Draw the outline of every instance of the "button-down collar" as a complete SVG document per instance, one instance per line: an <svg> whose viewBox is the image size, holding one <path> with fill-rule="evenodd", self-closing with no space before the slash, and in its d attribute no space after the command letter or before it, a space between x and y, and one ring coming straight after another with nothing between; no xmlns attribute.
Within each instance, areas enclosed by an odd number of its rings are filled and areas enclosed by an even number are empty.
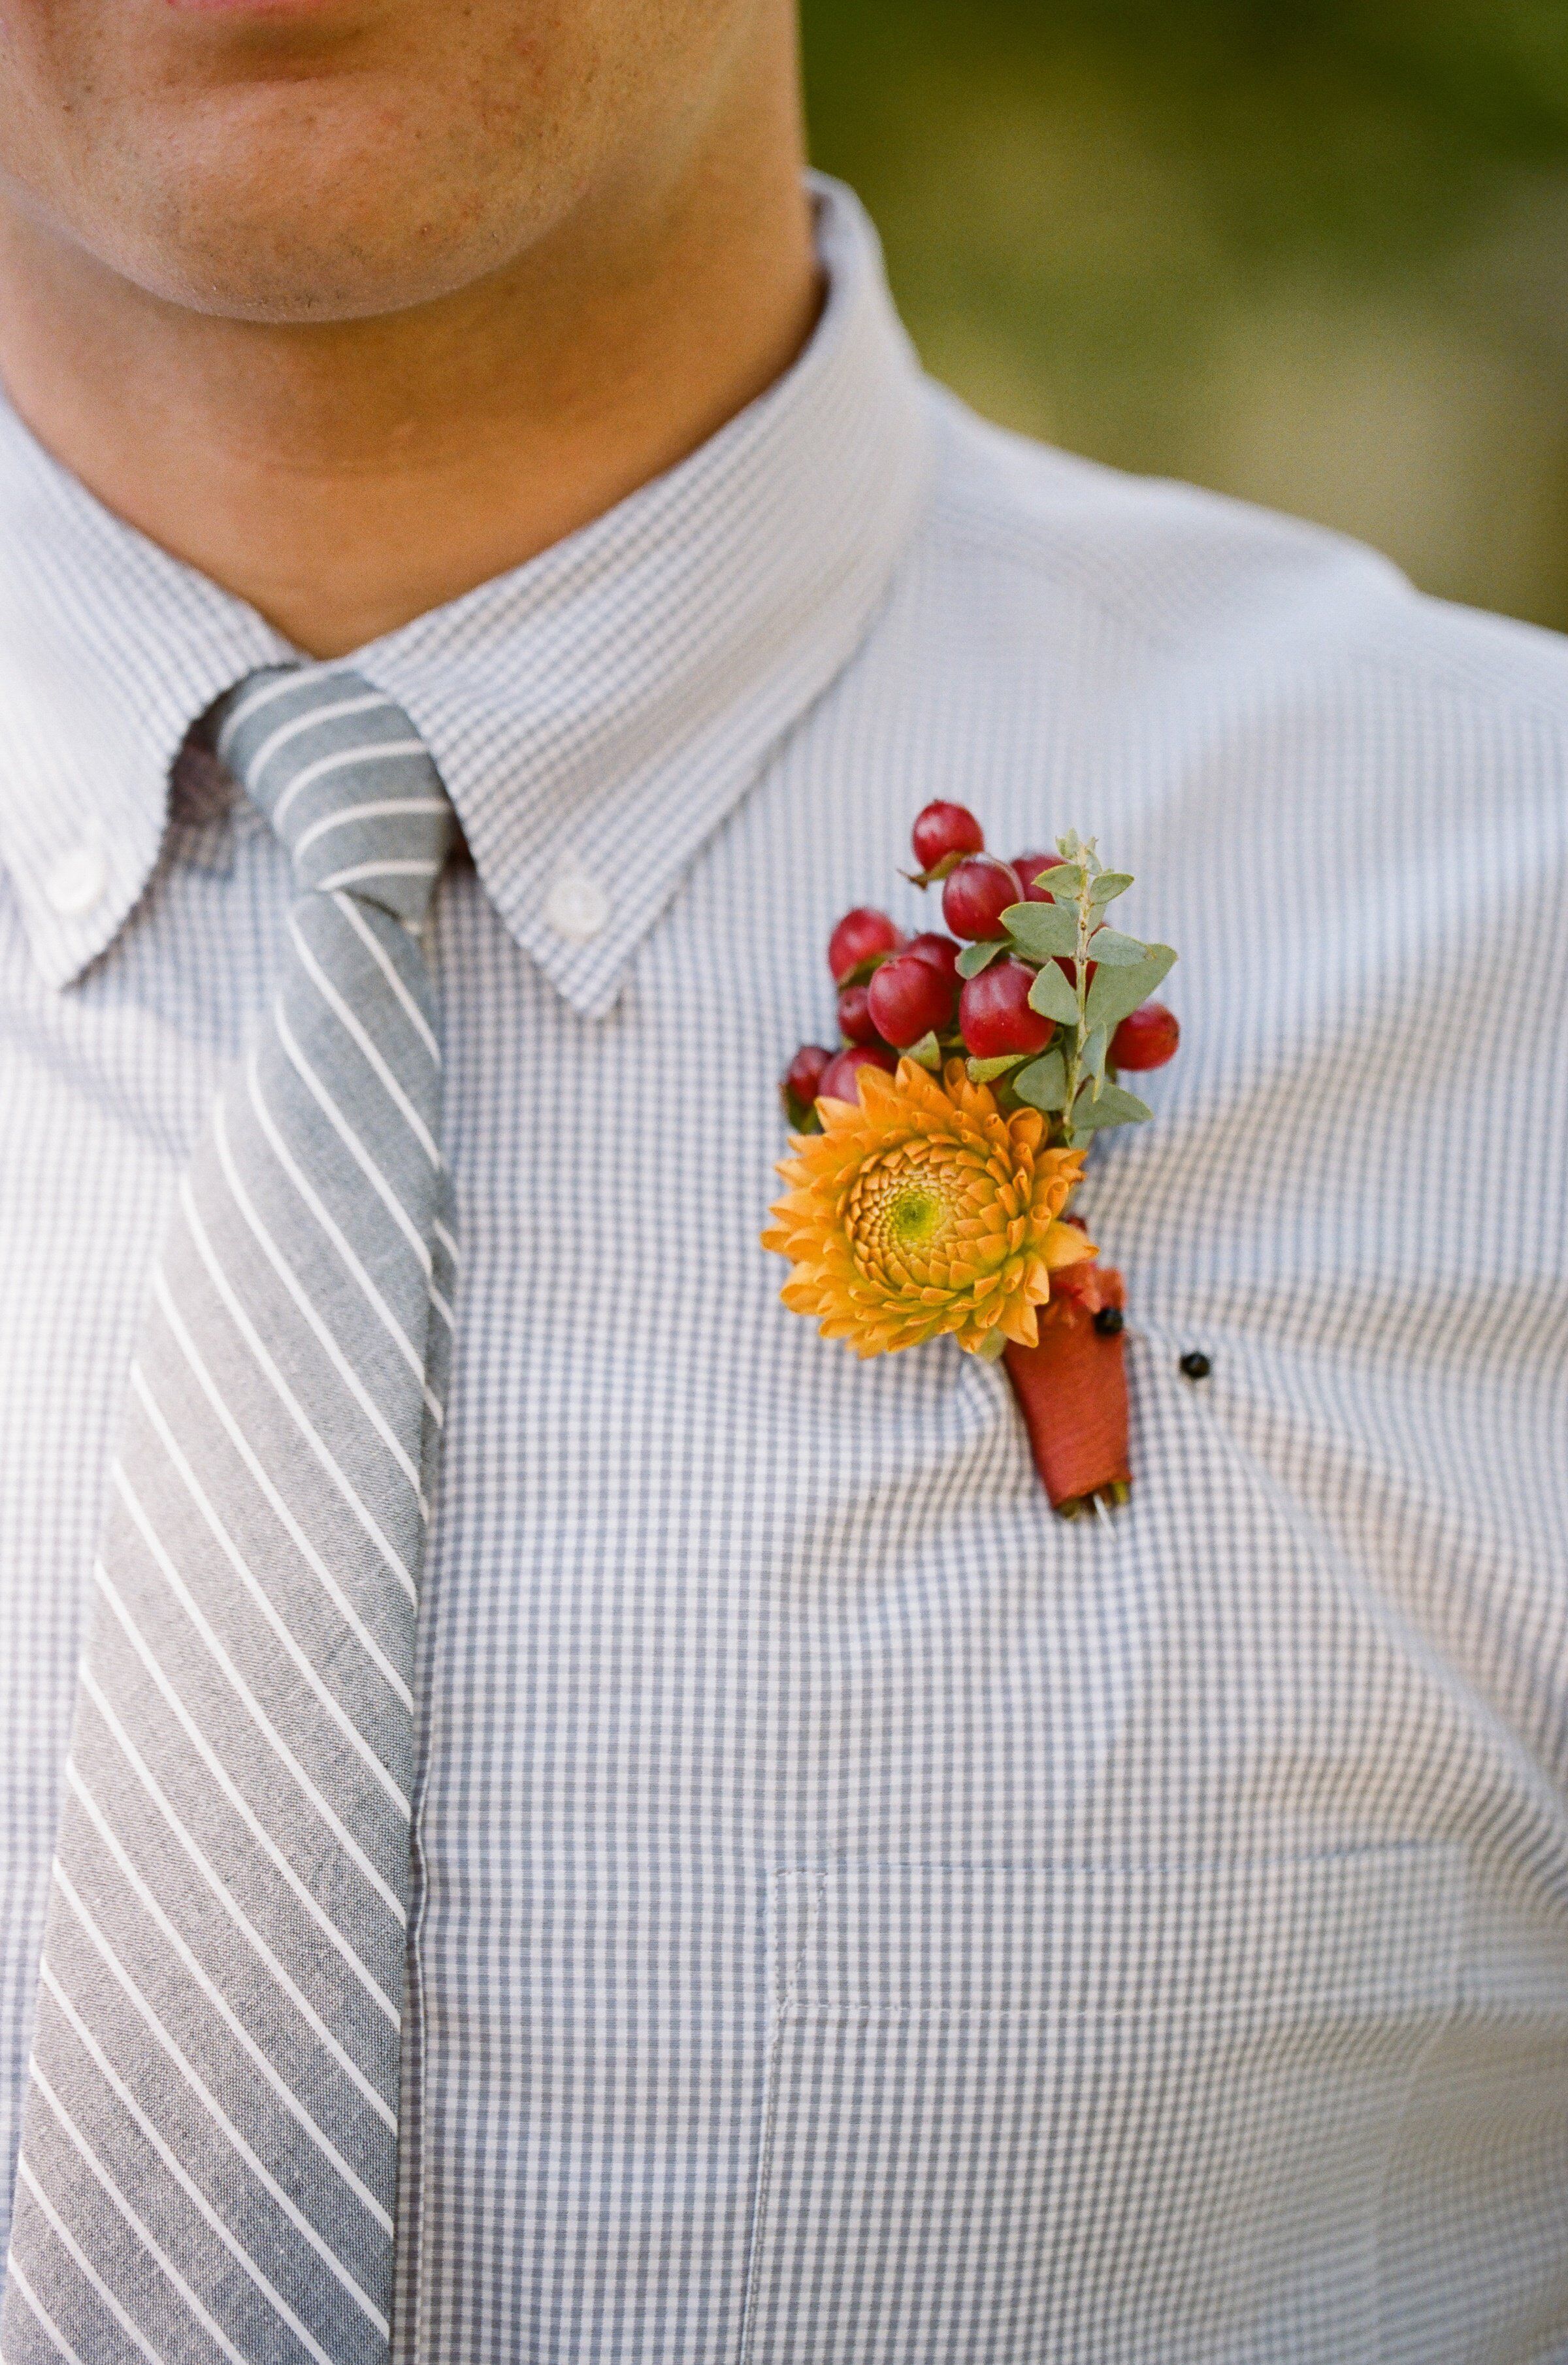
<svg viewBox="0 0 1568 2365"><path fill-rule="evenodd" d="M599 1016L612 1005L626 964L700 845L754 779L765 755L848 660L874 615L922 507L928 473L927 427L918 375L883 286L873 232L847 192L818 185L818 241L828 292L815 333L792 370L689 458L551 551L368 646L348 661L403 704L436 756L486 888L512 933L580 1012ZM107 946L143 891L163 841L169 770L192 720L239 675L292 653L255 612L113 518L6 415L0 419L0 857L12 875L38 964L54 984L67 983Z"/></svg>
<svg viewBox="0 0 1568 2365"><path fill-rule="evenodd" d="M163 841L170 768L192 722L236 677L291 652L256 614L115 518L35 443L12 414L0 405L0 861L8 871L39 968L52 985L65 986L108 945L142 893Z"/></svg>

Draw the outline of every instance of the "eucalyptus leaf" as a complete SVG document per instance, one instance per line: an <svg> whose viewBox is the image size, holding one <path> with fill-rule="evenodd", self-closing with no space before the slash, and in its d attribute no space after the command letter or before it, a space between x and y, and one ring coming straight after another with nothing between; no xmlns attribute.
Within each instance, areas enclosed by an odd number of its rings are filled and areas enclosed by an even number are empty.
<svg viewBox="0 0 1568 2365"><path fill-rule="evenodd" d="M1108 965L1100 969L1090 984L1086 1004L1087 1023L1112 1029L1153 992L1176 961L1173 948L1153 944L1146 948L1144 959L1135 967L1114 968Z"/></svg>
<svg viewBox="0 0 1568 2365"><path fill-rule="evenodd" d="M1154 1113L1145 1102L1115 1083L1103 1083L1096 1099L1088 1084L1080 1091L1072 1114L1072 1131L1075 1136L1127 1123L1147 1122Z"/></svg>
<svg viewBox="0 0 1568 2365"><path fill-rule="evenodd" d="M1005 939L997 938L979 941L966 945L958 954L956 965L958 975L967 980L979 974L1007 948Z"/></svg>
<svg viewBox="0 0 1568 2365"><path fill-rule="evenodd" d="M1081 842L1076 831L1071 829L1057 840L1058 850L1065 859L1071 859L1077 857L1081 849Z"/></svg>
<svg viewBox="0 0 1568 2365"><path fill-rule="evenodd" d="M1109 927L1100 927L1090 941L1089 958L1105 966L1116 968L1129 968L1144 960L1149 948L1140 941Z"/></svg>
<svg viewBox="0 0 1568 2365"><path fill-rule="evenodd" d="M1034 1011L1063 1026L1077 1026L1079 1016L1076 991L1057 961L1048 959L1039 970L1028 996L1029 1005Z"/></svg>
<svg viewBox="0 0 1568 2365"><path fill-rule="evenodd" d="M942 1065L942 1049L935 1031L929 1032L902 1053L902 1057L910 1059L927 1070L939 1072Z"/></svg>
<svg viewBox="0 0 1568 2365"><path fill-rule="evenodd" d="M1043 881L1047 891L1059 902L1068 903L1074 902L1084 883L1084 871L1081 864L1063 862L1053 866L1043 874Z"/></svg>
<svg viewBox="0 0 1568 2365"><path fill-rule="evenodd" d="M1025 902L1007 906L1002 916L1017 948L1027 958L1040 963L1056 956L1075 954L1078 941L1077 923L1070 911L1055 904Z"/></svg>
<svg viewBox="0 0 1568 2365"><path fill-rule="evenodd" d="M1012 1054L982 1059L970 1058L966 1064L969 1082L977 1083L989 1083L1018 1065L1023 1055Z"/></svg>
<svg viewBox="0 0 1568 2365"><path fill-rule="evenodd" d="M1134 882L1133 875L1104 869L1094 880L1092 893L1092 903L1096 906L1103 906L1126 891Z"/></svg>
<svg viewBox="0 0 1568 2365"><path fill-rule="evenodd" d="M1012 1079L1013 1089L1019 1099L1041 1113L1048 1114L1065 1107L1067 1096L1067 1078L1064 1056L1060 1048L1054 1048L1016 1072Z"/></svg>
<svg viewBox="0 0 1568 2365"><path fill-rule="evenodd" d="M1098 1086L1098 1080L1103 1076L1108 1043L1107 1030L1102 1026L1092 1029L1085 1037L1081 1054L1081 1070L1092 1079Z"/></svg>

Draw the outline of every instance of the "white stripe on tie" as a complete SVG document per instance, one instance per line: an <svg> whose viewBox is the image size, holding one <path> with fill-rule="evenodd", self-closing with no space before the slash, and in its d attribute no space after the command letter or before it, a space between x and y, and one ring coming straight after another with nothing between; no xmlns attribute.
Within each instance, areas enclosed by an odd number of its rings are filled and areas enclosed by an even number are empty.
<svg viewBox="0 0 1568 2365"><path fill-rule="evenodd" d="M404 1473L424 1516L429 1514L420 1474L410 1455L370 1395L266 1228L239 1175L229 1141L227 1110L221 1098L214 1112L214 1139L236 1204L256 1240L300 1313L300 1317L394 1461Z"/></svg>
<svg viewBox="0 0 1568 2365"><path fill-rule="evenodd" d="M114 2068L47 1965L41 1981L79 2042L165 2169L269 2305L321 2365L333 2365L332 2359L221 2219Z"/></svg>
<svg viewBox="0 0 1568 2365"><path fill-rule="evenodd" d="M333 903L359 936L383 972L398 1003L439 1069L442 1061L438 1040L409 992L386 950L358 910L353 898L341 891L332 891Z"/></svg>
<svg viewBox="0 0 1568 2365"><path fill-rule="evenodd" d="M428 1280L431 1265L430 1248L419 1236L407 1211L380 1169L375 1164L298 1046L281 1009L274 1013L279 1039L292 1065L346 1147L418 1255Z"/></svg>
<svg viewBox="0 0 1568 2365"><path fill-rule="evenodd" d="M404 1819L411 1811L409 1799L320 1675L240 1552L204 1490L149 1387L140 1367L133 1365L129 1380L133 1392L158 1433L173 1467L182 1479L228 1562L261 1616L267 1620L301 1677L315 1695L346 1743L361 1758L374 1780L382 1788Z"/></svg>
<svg viewBox="0 0 1568 2365"><path fill-rule="evenodd" d="M343 997L333 985L312 950L303 940L297 925L291 918L291 931L300 960L332 1012L361 1053L425 1152L432 1167L440 1168L441 1152L432 1134ZM371 875L385 875L389 866L366 866ZM322 891L330 891L342 883L339 880L322 881Z"/></svg>
<svg viewBox="0 0 1568 2365"><path fill-rule="evenodd" d="M85 2365L84 2359L50 2315L33 2289L18 2259L13 2255L7 2267L7 2288L14 2288L22 2294L43 2327L46 2336L61 2355L68 2360L68 2365Z"/></svg>
<svg viewBox="0 0 1568 2365"><path fill-rule="evenodd" d="M341 1850L397 1917L405 1911L399 1899L350 1833L256 1699L188 1589L130 1485L121 1464L116 1463L111 1477L160 1573L243 1709L300 1793L329 1831Z"/></svg>
<svg viewBox="0 0 1568 2365"><path fill-rule="evenodd" d="M25 2106L15 2229L28 2261L0 2321L0 2352L44 2338L69 2360L103 2341L103 2308L151 2365L182 2365L196 2351L242 2365L277 2346L323 2365L388 2365L398 2109L393 2085L407 1965L414 1639L446 1352L430 1358L442 1200L440 1042L420 930L454 824L439 777L402 711L343 665L265 669L230 699L216 744L293 856L297 891L282 971L233 1104L219 1094L178 1196L137 1354L95 1586L44 1939L43 1997ZM174 2134L196 2106L223 2138L196 2156ZM337 831L347 861L326 888L308 874ZM330 2212L330 2239L301 2204L313 2191ZM105 1967L133 2012L104 2011ZM364 2321L344 2326L342 2292Z"/></svg>
<svg viewBox="0 0 1568 2365"><path fill-rule="evenodd" d="M156 2238L107 2173L92 2146L70 2115L40 2068L34 2062L31 2079L51 2110L56 2120L108 2199L190 2311L234 2365L249 2365L249 2361L207 2310Z"/></svg>
<svg viewBox="0 0 1568 2365"><path fill-rule="evenodd" d="M346 889L375 880L432 878L441 866L433 860L408 859L362 863L333 873L319 882L320 891L327 892Z"/></svg>
<svg viewBox="0 0 1568 2365"><path fill-rule="evenodd" d="M238 730L263 708L300 689L305 678L301 668L288 667L270 678L265 675L258 678L258 686L234 700L215 742L216 752L226 764L229 759L229 749ZM338 669L323 666L316 677L317 687L325 687L330 679L344 678ZM366 698L362 704L374 702Z"/></svg>
<svg viewBox="0 0 1568 2365"><path fill-rule="evenodd" d="M209 1274L214 1288L261 1371L351 1512L373 1541L411 1604L417 1602L417 1590L412 1576L304 1409L240 1300L218 1257L196 1212L187 1179L181 1186L180 1202L189 1233Z"/></svg>
<svg viewBox="0 0 1568 2365"><path fill-rule="evenodd" d="M308 827L295 842L294 850L297 860L308 846L329 833L365 820L397 815L438 814L445 811L445 800L427 798L379 799L327 814Z"/></svg>
<svg viewBox="0 0 1568 2365"><path fill-rule="evenodd" d="M150 2365L162 2365L156 2352L150 2347L106 2282L84 2254L36 2179L26 2154L18 2159L17 2184L25 2189L50 2228L125 2333Z"/></svg>
<svg viewBox="0 0 1568 2365"><path fill-rule="evenodd" d="M252 786L276 749L328 721L380 709L386 702L376 694L349 698L294 718L274 729L249 758L245 768L248 784ZM217 740L217 751L226 761L236 730L252 718L258 708L300 686L296 676L257 693L253 701L232 715Z"/></svg>
<svg viewBox="0 0 1568 2365"><path fill-rule="evenodd" d="M427 760L422 744L415 738L398 742L373 743L325 756L292 777L288 786L274 806L271 816L274 828L278 828L298 795L322 779L352 768L355 768L393 757L409 757L417 756Z"/></svg>
<svg viewBox="0 0 1568 2365"><path fill-rule="evenodd" d="M155 1283L155 1300L203 1392L258 1487L301 1556L373 1664L404 1707L412 1709L412 1695L408 1684L382 1650L324 1561L299 1527L244 1439L176 1312L161 1276Z"/></svg>
<svg viewBox="0 0 1568 2365"><path fill-rule="evenodd" d="M410 1372L422 1380L423 1362L353 1248L285 1143L267 1102L253 1058L247 1065L247 1079L252 1112L281 1167L338 1253L343 1266L370 1306ZM439 1424L444 1419L443 1409L426 1383L424 1390L426 1407Z"/></svg>
<svg viewBox="0 0 1568 2365"><path fill-rule="evenodd" d="M195 2067L166 2031L119 1962L108 1942L59 1867L53 1877L68 1905L105 1966L143 2021L154 2041L174 2064L183 2080L272 2201L287 2216L303 2240L377 2327L385 2332L389 2328L334 2252L233 2125Z"/></svg>
<svg viewBox="0 0 1568 2365"><path fill-rule="evenodd" d="M137 1869L74 1767L68 1765L67 1783L134 1896L183 1963L199 1997L217 2012L266 2083L323 2158L363 2205L392 2230L391 2218L252 2035L248 2028L157 1900L149 1883Z"/></svg>
<svg viewBox="0 0 1568 2365"><path fill-rule="evenodd" d="M396 2132L395 2115L274 1953L176 1814L88 1669L83 1676L84 1687L118 1748L178 1843L226 1914L241 1933L271 1976L342 2070L389 2128Z"/></svg>
<svg viewBox="0 0 1568 2365"><path fill-rule="evenodd" d="M258 1848L290 1888L300 1905L384 2016L396 2024L401 2017L398 2003L380 1990L371 1970L362 1962L353 1945L275 1841L229 1773L181 1699L100 1563L95 1573L97 1586L157 1688L162 1694L177 1724L207 1770L214 1784L246 1827ZM68 1765L68 1783L81 1780Z"/></svg>

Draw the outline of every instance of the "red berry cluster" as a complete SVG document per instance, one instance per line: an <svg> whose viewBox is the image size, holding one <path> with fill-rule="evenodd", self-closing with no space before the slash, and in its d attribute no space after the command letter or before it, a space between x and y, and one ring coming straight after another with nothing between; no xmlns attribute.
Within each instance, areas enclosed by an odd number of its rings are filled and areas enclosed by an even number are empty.
<svg viewBox="0 0 1568 2365"><path fill-rule="evenodd" d="M1028 1000L1038 969L1010 953L994 958L975 976L959 977L960 943L999 940L1008 935L1002 914L1014 904L1049 900L1038 879L1063 858L1057 853L1029 850L1005 861L986 850L982 827L971 811L955 802L936 800L920 812L913 829L916 884L941 887L942 916L950 934L929 932L907 937L883 911L858 906L841 918L829 939L828 964L836 985L842 1047L835 1052L817 1044L800 1048L780 1084L791 1122L803 1122L818 1096L856 1100L856 1070L868 1064L893 1072L899 1054L933 1039L944 1055L963 1051L980 1061L1036 1055L1047 1050L1058 1030ZM1164 1005L1150 1001L1120 1022L1110 1045L1110 1065L1130 1070L1157 1069L1175 1055L1179 1022ZM1073 981L1076 965L1064 958L1059 965Z"/></svg>

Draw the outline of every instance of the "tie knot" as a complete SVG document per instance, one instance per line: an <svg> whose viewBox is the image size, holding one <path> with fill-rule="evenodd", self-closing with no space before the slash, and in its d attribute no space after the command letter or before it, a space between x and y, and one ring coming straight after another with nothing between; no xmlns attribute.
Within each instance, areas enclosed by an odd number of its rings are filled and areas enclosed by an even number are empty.
<svg viewBox="0 0 1568 2365"><path fill-rule="evenodd" d="M217 712L216 749L292 853L299 890L348 892L376 903L401 920L416 924L422 920L454 834L454 816L432 759L401 707L346 667L319 666L265 669L249 676Z"/></svg>

